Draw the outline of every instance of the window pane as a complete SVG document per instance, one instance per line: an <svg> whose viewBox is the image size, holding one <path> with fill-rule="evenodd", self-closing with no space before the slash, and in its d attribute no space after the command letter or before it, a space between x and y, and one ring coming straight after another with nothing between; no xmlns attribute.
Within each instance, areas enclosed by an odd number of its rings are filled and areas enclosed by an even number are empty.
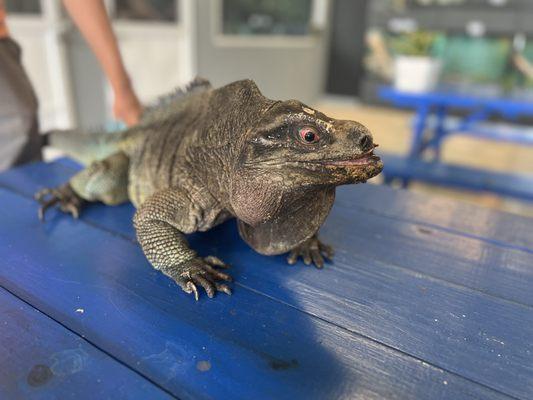
<svg viewBox="0 0 533 400"><path fill-rule="evenodd" d="M116 0L116 10L115 17L118 19L134 20L149 21L154 21L177 22L177 0Z"/></svg>
<svg viewBox="0 0 533 400"><path fill-rule="evenodd" d="M228 34L250 35L257 34L300 35L306 35L309 31L309 22L311 11L311 0L223 0L223 33Z"/></svg>
<svg viewBox="0 0 533 400"><path fill-rule="evenodd" d="M40 14L41 10L40 1L38 0L5 0L6 11L9 13L14 13L35 14Z"/></svg>
<svg viewBox="0 0 533 400"><path fill-rule="evenodd" d="M501 8L502 7L515 7L519 5L515 0L444 0L409 0L408 5L415 7L430 7L434 6L441 7L466 7L470 8L481 7L485 7L489 6Z"/></svg>

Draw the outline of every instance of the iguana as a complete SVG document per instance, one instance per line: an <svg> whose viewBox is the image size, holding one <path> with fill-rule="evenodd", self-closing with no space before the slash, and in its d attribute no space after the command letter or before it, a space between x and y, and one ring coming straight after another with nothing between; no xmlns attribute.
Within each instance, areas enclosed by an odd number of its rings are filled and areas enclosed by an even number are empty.
<svg viewBox="0 0 533 400"><path fill-rule="evenodd" d="M55 206L77 218L84 202L100 201L111 206L130 200L137 209L133 220L138 240L149 262L198 299L199 285L212 298L217 291L232 294L225 281L231 281L230 275L222 271L226 264L214 256L200 257L188 244L185 235L198 231L205 231L231 218L237 218L240 236L257 252L267 255L289 252L288 261L292 265L301 256L306 264L314 263L320 269L332 255L332 249L318 240L317 233L334 203L335 186L363 182L382 171L382 162L373 152L376 146L369 131L360 123L333 119L295 100L275 101L264 97L252 80L243 80L215 89L205 80L196 79L186 91L167 96L159 105L148 109L138 125L116 133L77 134L70 132L58 131L49 135L49 143L88 165L64 185L54 189L44 189L35 196L42 203L39 212L41 219L48 207Z"/></svg>

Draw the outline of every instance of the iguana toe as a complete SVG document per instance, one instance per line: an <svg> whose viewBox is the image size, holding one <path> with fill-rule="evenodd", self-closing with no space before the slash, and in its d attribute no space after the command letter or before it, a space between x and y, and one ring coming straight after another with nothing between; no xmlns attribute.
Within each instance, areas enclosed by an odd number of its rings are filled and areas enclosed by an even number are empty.
<svg viewBox="0 0 533 400"><path fill-rule="evenodd" d="M213 298L217 292L222 292L231 295L232 293L228 285L219 281L224 281L231 282L232 278L229 274L219 271L214 267L223 268L229 267L219 259L213 256L209 256L204 258L197 257L181 265L174 270L168 270L164 272L177 282L185 293L193 294L197 301L199 298L198 286L202 287L209 298Z"/></svg>
<svg viewBox="0 0 533 400"><path fill-rule="evenodd" d="M44 217L47 210L52 207L57 205L62 212L69 213L76 219L79 217L80 211L83 203L83 199L75 193L71 186L68 183L57 188L44 188L35 194L35 198L41 205L38 211L39 220L44 221Z"/></svg>
<svg viewBox="0 0 533 400"><path fill-rule="evenodd" d="M333 257L333 251L332 247L321 242L315 235L293 249L292 249L287 258L287 262L292 265L296 263L299 257L301 257L306 265L310 265L312 263L319 269L323 268L325 260L331 261Z"/></svg>

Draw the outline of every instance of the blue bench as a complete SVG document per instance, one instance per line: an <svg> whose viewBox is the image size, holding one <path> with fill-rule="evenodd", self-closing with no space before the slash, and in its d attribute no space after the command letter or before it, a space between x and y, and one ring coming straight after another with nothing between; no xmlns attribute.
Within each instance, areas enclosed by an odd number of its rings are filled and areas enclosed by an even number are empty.
<svg viewBox="0 0 533 400"><path fill-rule="evenodd" d="M264 257L252 251L238 237L233 221L206 233L191 235L189 240L203 254L214 254L231 263L235 294L197 302L180 292L174 283L150 267L136 242L131 220L134 210L130 204L110 208L99 204L90 205L77 222L52 210L44 225L36 219L37 205L31 195L41 187L61 184L79 168L69 161L32 165L0 174L0 398L54 398L305 399L343 398L498 399L533 399L533 220L442 199L371 185L341 187L331 214L320 236L336 247L336 260L322 271L302 265L287 266L283 257Z"/></svg>
<svg viewBox="0 0 533 400"><path fill-rule="evenodd" d="M381 98L399 107L415 109L410 151L403 159L390 155L386 157L384 176L387 183L397 179L402 181L403 186L407 186L411 179L474 190L483 190L527 200L533 200L533 171L525 171L527 174L516 174L500 173L454 165L446 165L440 162L442 144L447 137L458 134L525 145L533 145L533 129L525 125L512 124L511 121L519 117L533 117L533 103L522 100L476 96L471 94L448 91L424 93L405 93L389 87L382 87L378 93ZM504 118L508 122L487 122L492 115ZM467 115L463 117L454 117L449 114L455 110L461 110Z"/></svg>
<svg viewBox="0 0 533 400"><path fill-rule="evenodd" d="M414 180L439 185L476 191L482 191L495 193L523 200L533 201L533 175L523 174L514 174L497 172L457 165L443 163L436 161L427 161L389 154L381 154L384 164L383 176L387 184L399 179L403 184Z"/></svg>

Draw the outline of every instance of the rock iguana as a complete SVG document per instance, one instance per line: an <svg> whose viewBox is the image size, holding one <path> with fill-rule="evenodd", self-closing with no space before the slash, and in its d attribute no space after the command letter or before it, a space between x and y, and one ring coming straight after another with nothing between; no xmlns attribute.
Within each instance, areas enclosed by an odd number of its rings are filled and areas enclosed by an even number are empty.
<svg viewBox="0 0 533 400"><path fill-rule="evenodd" d="M226 264L214 256L200 257L188 244L185 235L198 231L205 231L230 218L237 218L240 236L257 252L268 255L290 252L288 262L292 265L301 256L306 264L313 262L319 269L332 254L331 248L318 240L317 233L329 212L334 200L335 186L363 182L382 171L382 162L372 153L376 146L369 131L360 123L330 118L296 100L274 101L263 96L253 81L244 79L214 90L206 80L197 78L186 90L169 95L156 106L147 109L140 123L134 127L112 134L103 132L79 134L65 130L49 134L49 144L63 150L88 166L59 188L42 190L35 196L41 203L39 214L42 219L47 208L55 205L77 218L84 202L100 201L111 206L130 200L137 209L133 220L138 240L147 258L152 265L178 283L185 292L192 293L198 300L198 286L203 287L210 298L218 291L231 294L230 288L223 281L231 281L230 275L222 271Z"/></svg>

